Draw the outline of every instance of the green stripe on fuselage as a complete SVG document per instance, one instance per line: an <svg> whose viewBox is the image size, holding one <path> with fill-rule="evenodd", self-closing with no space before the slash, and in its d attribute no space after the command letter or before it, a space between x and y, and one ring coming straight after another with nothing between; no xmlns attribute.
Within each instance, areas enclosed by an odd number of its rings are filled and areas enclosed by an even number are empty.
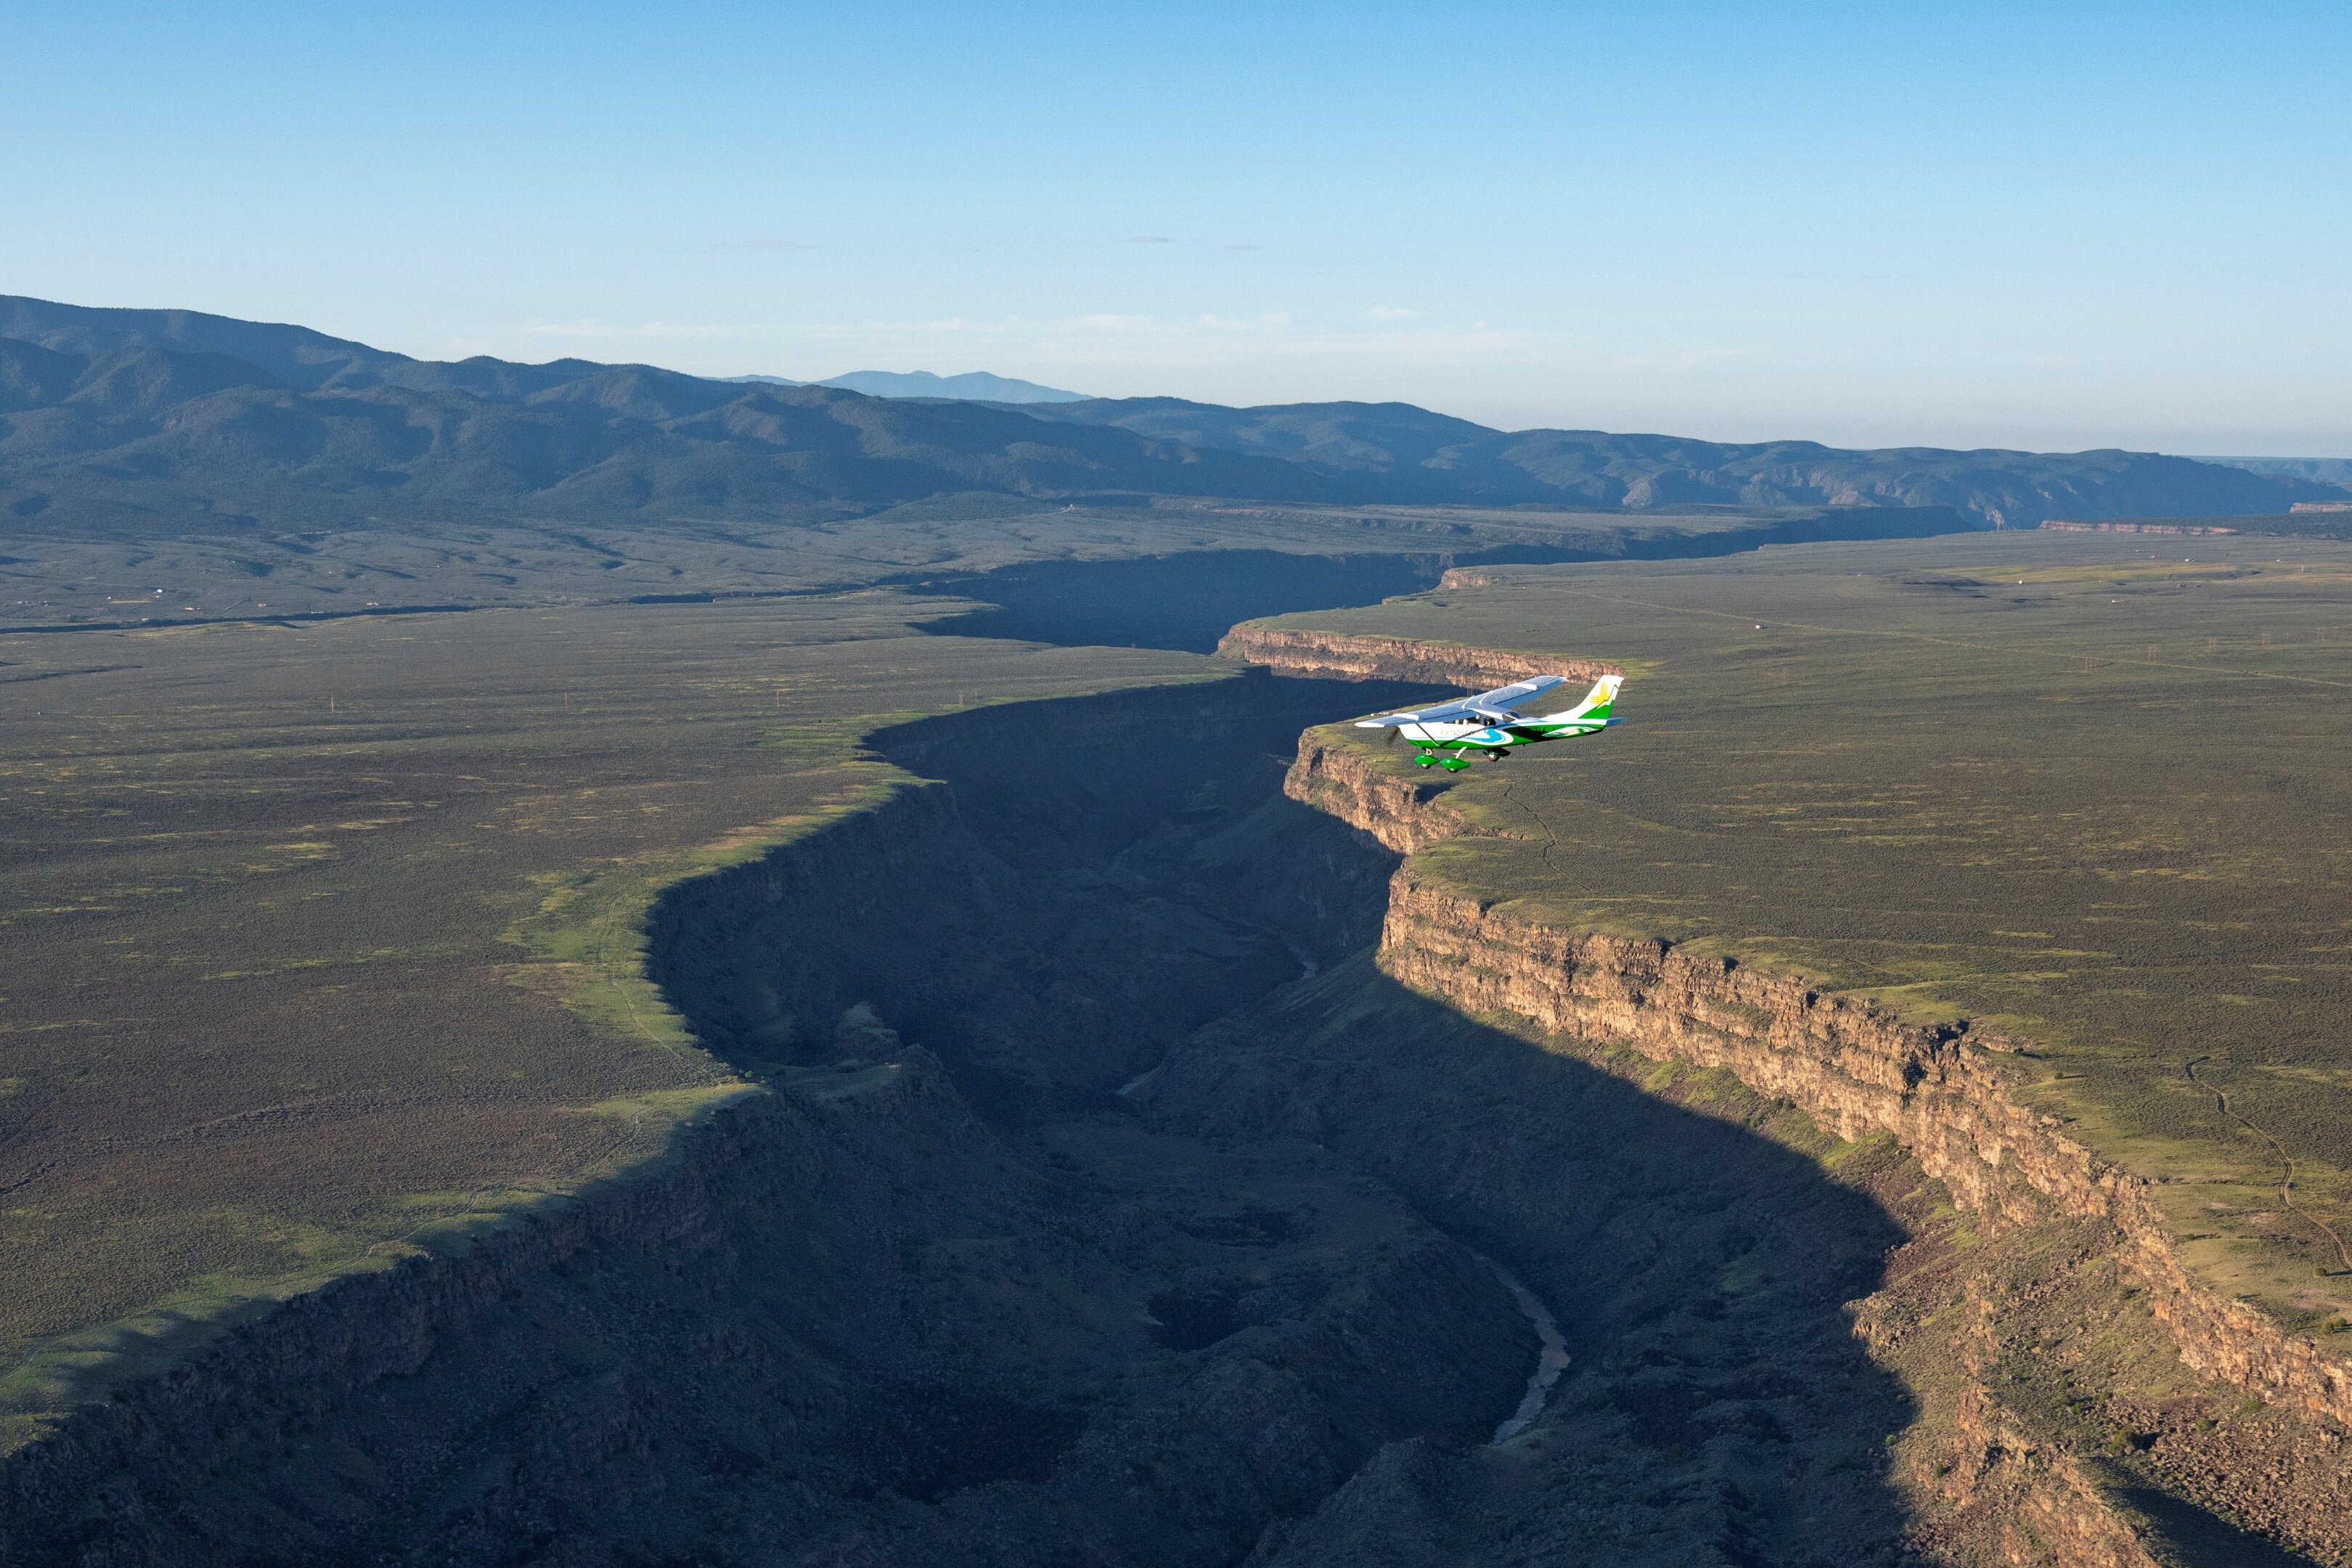
<svg viewBox="0 0 2352 1568"><path fill-rule="evenodd" d="M1553 724L1524 723L1502 729L1502 740L1486 740L1478 737L1496 732L1492 731L1475 731L1469 735L1442 740L1423 740L1414 742L1423 752L1495 751L1559 738L1568 738L1594 733L1606 727L1606 720L1595 723L1589 715L1574 721Z"/></svg>

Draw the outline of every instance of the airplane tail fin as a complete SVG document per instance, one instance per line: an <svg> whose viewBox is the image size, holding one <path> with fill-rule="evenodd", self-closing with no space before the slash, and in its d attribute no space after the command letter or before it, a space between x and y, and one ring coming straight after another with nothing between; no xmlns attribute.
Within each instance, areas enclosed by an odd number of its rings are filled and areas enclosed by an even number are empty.
<svg viewBox="0 0 2352 1568"><path fill-rule="evenodd" d="M1608 719L1616 696L1624 678L1618 673L1601 676L1580 703L1563 717L1570 720Z"/></svg>

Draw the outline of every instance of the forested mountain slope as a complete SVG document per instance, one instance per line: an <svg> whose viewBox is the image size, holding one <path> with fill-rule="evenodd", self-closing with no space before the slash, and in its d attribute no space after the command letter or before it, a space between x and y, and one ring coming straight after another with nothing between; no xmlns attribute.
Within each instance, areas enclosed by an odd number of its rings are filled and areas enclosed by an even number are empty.
<svg viewBox="0 0 2352 1568"><path fill-rule="evenodd" d="M1278 457L1328 476L1377 486L1385 498L1413 502L1633 508L1689 504L1950 506L1976 513L1997 526L2029 526L2051 517L2186 516L2203 513L2283 511L2295 500L2345 499L2343 489L2297 475L2266 474L2159 454L2106 450L2063 454L1916 447L1847 451L1803 440L1736 445L1664 436L1555 430L1500 431L1402 404L1327 403L1232 408L1166 397L1063 403L1028 410L1039 419L1104 425L1197 447Z"/></svg>
<svg viewBox="0 0 2352 1568"><path fill-rule="evenodd" d="M1239 409L1160 398L1011 404L866 395L826 386L712 380L641 365L421 361L299 328L184 311L97 310L0 296L0 516L34 521L47 536L165 538L251 524L276 529L481 521L588 523L740 521L819 523L957 495L1056 499L1150 494L1297 502L1632 510L1693 507L1951 506L2000 527L2046 519L2284 512L2294 501L2343 498L2336 485L2150 454L1837 450L1804 441L1733 446L1668 437L1543 430L1507 433L1401 404L1322 404Z"/></svg>
<svg viewBox="0 0 2352 1568"><path fill-rule="evenodd" d="M1073 497L1115 490L1316 502L1357 500L1365 487L1276 459L1179 447L1112 427L1045 425L993 405L868 397L841 390L719 382L643 366L415 361L291 327L259 325L184 312L89 310L0 300L0 509L48 532L170 535L245 521L282 527L493 517L609 522L671 518L823 521L950 493Z"/></svg>

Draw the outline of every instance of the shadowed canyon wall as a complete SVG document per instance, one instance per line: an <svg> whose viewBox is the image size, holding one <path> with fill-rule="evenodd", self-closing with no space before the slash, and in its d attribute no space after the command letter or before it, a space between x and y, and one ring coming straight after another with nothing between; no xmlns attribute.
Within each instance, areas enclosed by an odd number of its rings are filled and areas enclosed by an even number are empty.
<svg viewBox="0 0 2352 1568"><path fill-rule="evenodd" d="M917 778L880 806L666 896L648 924L653 970L704 1044L763 1086L688 1131L669 1161L478 1242L309 1296L0 1465L0 1562L149 1563L1398 1564L1466 1562L2107 1563L2288 1561L2198 1505L2239 1488L2238 1518L2310 1544L2336 1491L2291 1412L2217 1422L2193 1386L2137 1414L2051 1404L2018 1373L2067 1324L2101 1347L2156 1321L2098 1217L1975 1170L1925 1135L1952 1040L1899 1038L1832 997L1800 1007L1831 1076L1761 1074L1783 997L1741 970L1684 973L1671 951L1579 945L1427 885L1401 854L1448 831L1442 798L1294 748L1305 725L1423 693L1256 675L1106 697L995 708L896 727L871 744ZM1487 1258L1524 1279L1558 1315L1572 1363L1534 1426L1492 1443L1536 1358L1536 1335ZM2257 1450L2284 1479L2245 1489Z"/></svg>
<svg viewBox="0 0 2352 1568"><path fill-rule="evenodd" d="M1794 1105L1848 1142L1887 1135L1993 1228L2071 1225L2116 1280L2116 1296L2145 1300L2145 1310L2194 1385L2158 1368L2090 1377L2074 1399L2105 1406L2170 1485L2332 1562L2352 1551L2352 1470L2346 1465L2346 1426L2352 1424L2352 1372L2307 1335L2290 1333L2252 1306L2216 1294L2185 1269L2143 1181L2114 1167L2021 1103L2000 1061L2021 1043L1962 1022L1910 1025L1865 1003L1668 944L1552 927L1406 865L1391 887L1381 950L1381 970L1410 987L1473 1015L1517 1018L1542 1036L1622 1048L1646 1060L1727 1070L1754 1092ZM1405 855L1475 830L1444 805L1444 784L1399 777L1338 739L1307 735L1285 788ZM1452 669L1463 685L1528 673L1528 656L1330 634L1237 627L1227 647L1272 668L1375 675ZM2210 1412L2226 1407L2231 1389L2252 1395L2237 1414L2265 1413L2267 1430L2226 1432ZM2230 1537L2231 1562L2264 1547Z"/></svg>

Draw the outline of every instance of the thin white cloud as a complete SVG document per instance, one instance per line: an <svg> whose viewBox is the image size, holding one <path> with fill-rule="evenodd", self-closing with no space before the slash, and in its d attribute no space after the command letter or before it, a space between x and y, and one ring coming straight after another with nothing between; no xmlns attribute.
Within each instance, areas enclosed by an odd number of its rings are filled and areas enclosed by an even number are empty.
<svg viewBox="0 0 2352 1568"><path fill-rule="evenodd" d="M652 321L631 326L612 324L591 319L567 322L548 322L527 324L520 331L537 335L593 339L606 338L706 339L741 335L743 328L729 326L684 324Z"/></svg>
<svg viewBox="0 0 2352 1568"><path fill-rule="evenodd" d="M830 342L911 337L934 337L965 332L971 325L964 319L958 317L921 321L869 321L861 322L824 324L797 330L797 333L804 333Z"/></svg>
<svg viewBox="0 0 2352 1568"><path fill-rule="evenodd" d="M1155 246L1173 245L1174 240L1169 237L1153 235L1127 236L1123 242L1128 244Z"/></svg>
<svg viewBox="0 0 2352 1568"><path fill-rule="evenodd" d="M1415 310L1392 307L1377 307L1366 310L1365 315L1370 320L1381 321L1402 321L1421 319L1422 312Z"/></svg>
<svg viewBox="0 0 2352 1568"><path fill-rule="evenodd" d="M1034 324L1000 334L1006 358L1050 371L1107 366L1130 366L1141 369L1229 367L1291 362L1365 360L1378 365L1475 366L1528 363L1537 357L1538 342L1525 332L1427 326L1409 329L1397 325L1354 328L1302 325L1285 313L1268 313L1245 319L1206 314L1187 320L1129 315L1083 317L1064 322Z"/></svg>

